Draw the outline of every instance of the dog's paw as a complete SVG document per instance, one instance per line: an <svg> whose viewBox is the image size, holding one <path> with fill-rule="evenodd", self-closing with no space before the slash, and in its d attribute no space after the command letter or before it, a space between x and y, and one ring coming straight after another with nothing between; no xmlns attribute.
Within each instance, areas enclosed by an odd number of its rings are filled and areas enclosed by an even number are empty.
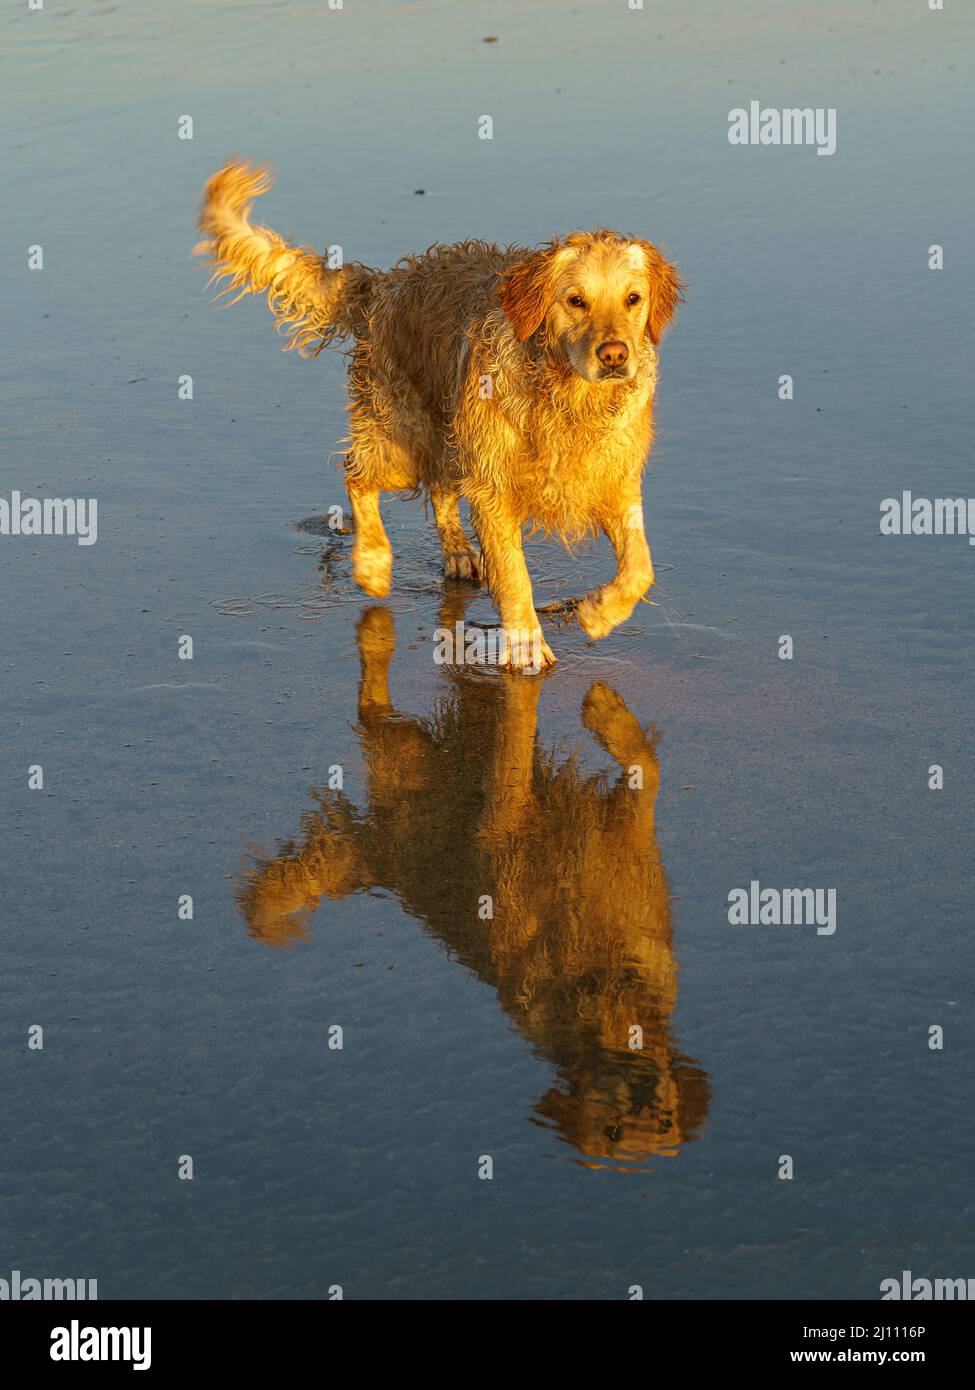
<svg viewBox="0 0 975 1390"><path fill-rule="evenodd" d="M374 549L366 551L358 551L354 549L352 559L353 576L356 584L372 597L381 598L387 596L391 590L393 557L392 550Z"/></svg>
<svg viewBox="0 0 975 1390"><path fill-rule="evenodd" d="M599 600L597 595L586 596L575 612L581 627L592 640L603 639L617 624L615 618Z"/></svg>
<svg viewBox="0 0 975 1390"><path fill-rule="evenodd" d="M481 553L469 548L464 550L452 552L444 555L444 568L446 576L452 579L467 580L479 585L483 579L483 565Z"/></svg>
<svg viewBox="0 0 975 1390"><path fill-rule="evenodd" d="M524 674L536 674L556 663L557 659L548 644L544 639L540 628L533 629L502 629L503 635L502 650L499 659L499 664L503 669Z"/></svg>

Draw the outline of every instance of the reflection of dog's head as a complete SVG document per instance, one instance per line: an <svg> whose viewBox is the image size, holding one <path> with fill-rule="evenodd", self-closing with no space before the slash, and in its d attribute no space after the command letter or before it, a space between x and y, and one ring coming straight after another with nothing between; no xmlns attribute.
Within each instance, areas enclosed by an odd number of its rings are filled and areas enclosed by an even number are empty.
<svg viewBox="0 0 975 1390"><path fill-rule="evenodd" d="M596 684L583 702L583 723L616 765L617 778L584 775L575 757L558 759L537 745L537 704L544 682L502 678L488 681L449 671L450 692L427 721L405 717L390 704L386 674L393 649L392 617L385 608L367 610L357 633L362 664L359 736L368 774L368 806L360 812L341 791L318 791L318 808L302 817L302 838L283 844L276 855L259 855L240 881L237 897L251 934L272 945L290 944L305 933L308 918L322 897L334 899L378 885L393 889L403 906L460 961L491 986L519 1032L553 1065L559 1082L535 1108L540 1122L555 1129L589 1161L627 1161L674 1151L702 1125L709 1097L704 1073L680 1054L669 1030L678 973L672 950L668 892L653 821L660 772L653 742L611 687Z"/></svg>
<svg viewBox="0 0 975 1390"><path fill-rule="evenodd" d="M652 244L604 231L593 233L573 233L563 242L555 242L512 267L502 276L500 301L517 338L523 342L543 326L548 350L566 360L584 380L598 384L631 379L636 374L645 338L656 346L683 295L677 272Z"/></svg>
<svg viewBox="0 0 975 1390"><path fill-rule="evenodd" d="M601 1069L588 1074L582 1089L565 1091L553 1087L535 1106L541 1124L555 1129L595 1167L605 1166L597 1160L607 1160L622 1168L649 1156L675 1156L681 1144L697 1137L707 1115L710 1095L706 1072L673 1050L654 1065L617 1056Z"/></svg>

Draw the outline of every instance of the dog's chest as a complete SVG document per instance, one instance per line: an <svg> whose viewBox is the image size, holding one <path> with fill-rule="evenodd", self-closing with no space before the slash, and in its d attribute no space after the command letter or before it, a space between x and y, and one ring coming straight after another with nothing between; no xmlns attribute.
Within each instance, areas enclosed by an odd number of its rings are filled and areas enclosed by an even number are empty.
<svg viewBox="0 0 975 1390"><path fill-rule="evenodd" d="M624 401L617 410L605 415L576 415L544 403L531 413L524 442L532 458L532 469L551 487L560 487L568 493L598 485L600 478L617 478L621 469L628 470L642 462L652 436L651 398L640 393Z"/></svg>
<svg viewBox="0 0 975 1390"><path fill-rule="evenodd" d="M634 426L605 432L596 437L564 431L555 437L543 435L524 451L514 475L519 511L547 530L569 536L581 534L618 509L629 480L639 476L650 442L649 418L642 429Z"/></svg>
<svg viewBox="0 0 975 1390"><path fill-rule="evenodd" d="M521 490L525 499L524 511L529 512L542 525L549 529L562 531L588 525L592 517L601 511L617 485L619 469L603 450L582 448L569 448L562 445L526 455Z"/></svg>
<svg viewBox="0 0 975 1390"><path fill-rule="evenodd" d="M655 376L650 364L630 389L610 397L601 388L562 374L525 376L516 357L513 364L476 358L470 362L465 392L454 422L455 437L460 447L457 460L463 482L483 506L493 494L506 512L565 536L584 533L618 510L642 470L652 439L652 401Z"/></svg>

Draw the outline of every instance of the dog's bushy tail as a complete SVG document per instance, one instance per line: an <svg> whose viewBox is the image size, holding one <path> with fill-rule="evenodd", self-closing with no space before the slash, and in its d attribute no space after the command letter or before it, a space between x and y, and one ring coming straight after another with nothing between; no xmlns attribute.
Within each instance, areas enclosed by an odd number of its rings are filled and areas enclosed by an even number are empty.
<svg viewBox="0 0 975 1390"><path fill-rule="evenodd" d="M210 282L230 281L217 297L240 290L233 302L247 294L266 292L268 305L287 341L286 349L297 349L301 355L312 355L334 341L354 335L365 323L366 312L378 272L353 262L331 270L324 258L308 247L294 247L269 228L249 222L252 200L267 190L274 180L270 170L231 161L209 179L198 223L205 239L195 247L194 254L206 256L214 271Z"/></svg>

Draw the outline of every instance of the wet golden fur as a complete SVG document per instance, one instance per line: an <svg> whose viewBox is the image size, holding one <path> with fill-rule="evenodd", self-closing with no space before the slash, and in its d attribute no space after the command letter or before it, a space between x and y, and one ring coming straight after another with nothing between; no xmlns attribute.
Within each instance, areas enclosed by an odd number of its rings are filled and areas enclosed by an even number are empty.
<svg viewBox="0 0 975 1390"><path fill-rule="evenodd" d="M355 522L353 576L366 593L383 597L391 587L392 551L379 511L380 491L422 490L432 502L448 576L487 581L508 640L506 662L515 668L535 669L555 659L542 636L522 547L523 528L530 525L570 541L599 529L608 534L617 556L617 576L582 602L577 616L590 637L600 638L626 619L654 579L643 523L640 478L653 438L652 405L657 375L657 345L683 294L677 272L651 243L609 231L577 232L539 249L496 246L474 240L406 257L385 273L353 262L333 270L315 251L290 246L272 230L249 221L250 203L271 183L268 172L232 162L209 180L199 222L205 238L199 247L229 291L264 293L289 347L306 354L351 337L349 450L345 475ZM481 553L468 542L457 511L459 498L467 498Z"/></svg>

